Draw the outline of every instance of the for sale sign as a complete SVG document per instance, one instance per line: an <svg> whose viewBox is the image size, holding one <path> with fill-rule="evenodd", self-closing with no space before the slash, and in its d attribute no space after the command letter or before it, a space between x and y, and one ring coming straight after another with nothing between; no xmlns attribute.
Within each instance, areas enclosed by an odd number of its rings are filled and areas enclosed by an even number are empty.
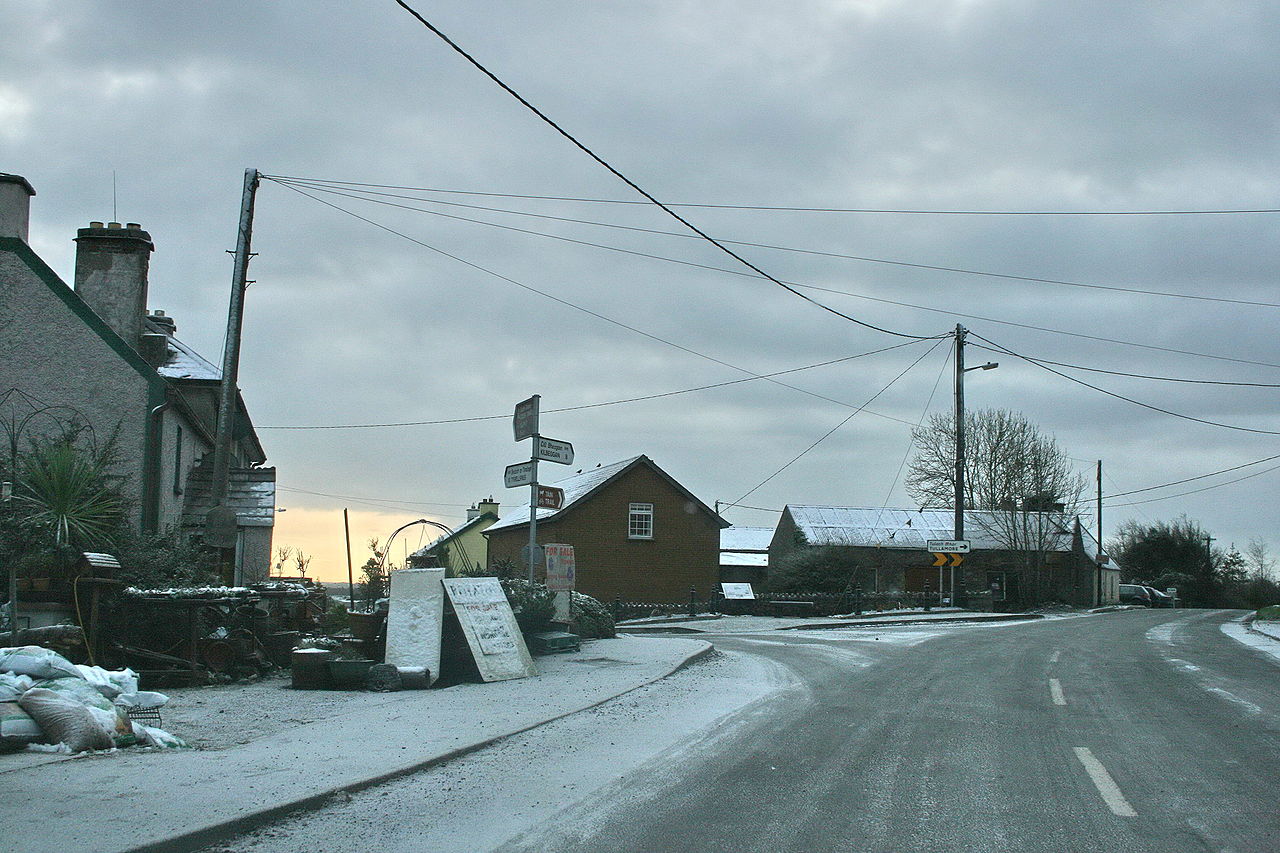
<svg viewBox="0 0 1280 853"><path fill-rule="evenodd" d="M558 591L566 591L575 589L576 577L576 566L573 546L562 544L548 544L544 546L546 565L546 585L549 590Z"/></svg>

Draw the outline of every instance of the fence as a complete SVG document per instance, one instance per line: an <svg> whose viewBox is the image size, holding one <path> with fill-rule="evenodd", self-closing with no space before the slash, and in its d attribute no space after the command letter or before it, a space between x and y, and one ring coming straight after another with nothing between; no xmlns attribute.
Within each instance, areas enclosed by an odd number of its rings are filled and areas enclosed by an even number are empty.
<svg viewBox="0 0 1280 853"><path fill-rule="evenodd" d="M626 601L617 596L610 605L615 621L643 618L684 617L708 614L779 616L798 615L828 616L901 609L939 606L939 596L937 592L923 593L905 592L865 593L858 589L843 593L808 592L802 593L781 593L757 592L755 599L726 599L718 591L712 598L701 598L696 589L691 589L688 600L677 602L648 602Z"/></svg>

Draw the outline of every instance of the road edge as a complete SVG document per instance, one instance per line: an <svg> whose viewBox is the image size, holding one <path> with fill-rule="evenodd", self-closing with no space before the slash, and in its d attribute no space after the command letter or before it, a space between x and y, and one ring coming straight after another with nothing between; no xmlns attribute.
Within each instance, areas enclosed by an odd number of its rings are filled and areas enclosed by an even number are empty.
<svg viewBox="0 0 1280 853"><path fill-rule="evenodd" d="M667 671L588 704L476 742L441 753L351 784L347 784L175 835L162 840L124 849L120 853L190 853L242 835L291 815L321 809L336 797L362 791L393 780L407 776L479 751L505 740L575 714L595 708L682 671L716 651L711 642L696 640L703 647L693 649Z"/></svg>

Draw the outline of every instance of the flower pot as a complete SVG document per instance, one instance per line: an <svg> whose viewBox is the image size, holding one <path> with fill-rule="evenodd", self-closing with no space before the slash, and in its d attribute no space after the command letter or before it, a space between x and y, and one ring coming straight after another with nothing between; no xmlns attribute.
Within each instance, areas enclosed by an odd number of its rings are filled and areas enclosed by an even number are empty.
<svg viewBox="0 0 1280 853"><path fill-rule="evenodd" d="M328 661L328 670L333 687L341 689L364 689L370 668L377 662L371 660L349 660L335 659Z"/></svg>

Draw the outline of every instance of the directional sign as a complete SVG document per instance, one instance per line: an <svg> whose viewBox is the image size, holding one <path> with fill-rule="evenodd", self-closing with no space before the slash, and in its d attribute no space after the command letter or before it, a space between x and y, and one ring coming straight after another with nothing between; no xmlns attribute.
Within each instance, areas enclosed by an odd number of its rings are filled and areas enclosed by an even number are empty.
<svg viewBox="0 0 1280 853"><path fill-rule="evenodd" d="M542 437L538 437L534 455L538 459L567 465L573 463L574 453L571 443Z"/></svg>
<svg viewBox="0 0 1280 853"><path fill-rule="evenodd" d="M927 550L933 553L962 554L970 553L970 540L927 540Z"/></svg>
<svg viewBox="0 0 1280 853"><path fill-rule="evenodd" d="M513 421L514 436L516 441L520 441L524 439L537 434L539 429L539 408L540 395L536 395L518 404L515 409Z"/></svg>
<svg viewBox="0 0 1280 853"><path fill-rule="evenodd" d="M935 560L932 566L939 567L949 566L953 568L960 566L963 561L963 555L958 553L934 553Z"/></svg>
<svg viewBox="0 0 1280 853"><path fill-rule="evenodd" d="M510 465L505 468L504 477L505 487L510 488L534 484L534 463L530 461Z"/></svg>
<svg viewBox="0 0 1280 853"><path fill-rule="evenodd" d="M558 510L562 508L564 503L564 491L556 487L539 485L537 488L537 494L536 503L538 507L553 510Z"/></svg>

